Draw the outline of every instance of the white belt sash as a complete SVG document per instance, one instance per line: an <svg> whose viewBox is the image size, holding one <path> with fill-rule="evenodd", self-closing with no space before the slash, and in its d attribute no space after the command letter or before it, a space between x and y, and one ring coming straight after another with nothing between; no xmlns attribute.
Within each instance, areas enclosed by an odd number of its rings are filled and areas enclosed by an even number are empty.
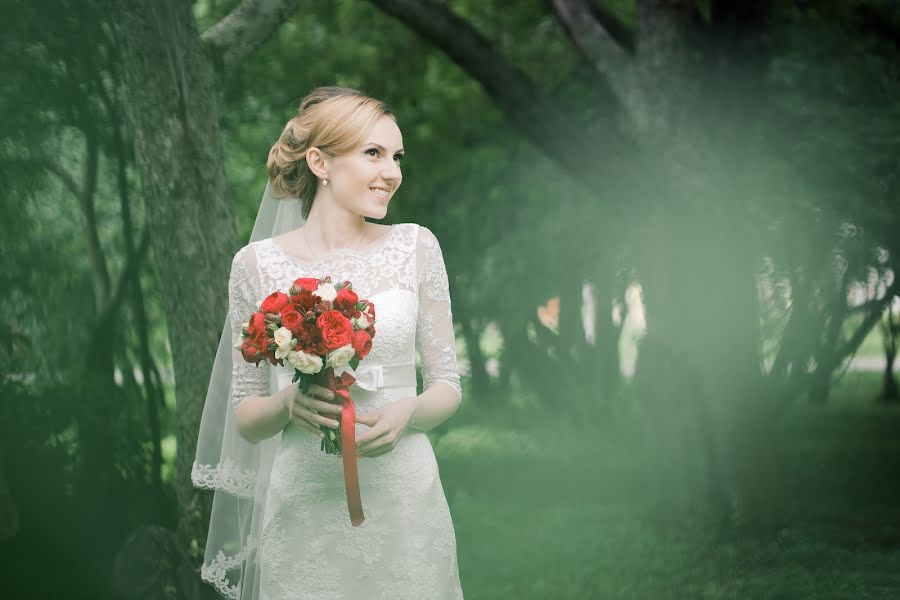
<svg viewBox="0 0 900 600"><path fill-rule="evenodd" d="M384 364L371 364L364 361L359 363L356 369L352 369L349 365L335 369L335 375L339 377L341 373L346 372L353 376L356 380L353 385L369 391L375 391L382 388L395 387L410 387L415 388L417 384L415 366L415 362L383 365ZM291 384L295 371L293 367L287 366L276 366L276 373L278 391Z"/></svg>

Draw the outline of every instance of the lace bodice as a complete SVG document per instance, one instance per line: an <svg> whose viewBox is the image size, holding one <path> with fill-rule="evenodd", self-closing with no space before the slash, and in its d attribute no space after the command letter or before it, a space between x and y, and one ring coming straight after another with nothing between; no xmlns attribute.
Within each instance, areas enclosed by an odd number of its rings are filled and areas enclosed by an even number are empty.
<svg viewBox="0 0 900 600"><path fill-rule="evenodd" d="M362 362L387 365L413 361L415 350L419 353L425 390L439 381L448 384L461 398L448 278L439 242L429 228L412 223L392 225L389 233L372 248L362 250L340 249L328 253L313 261L304 260L290 254L270 237L243 246L234 256L229 283L229 318L231 325L233 346L241 343L241 328L267 295L277 290L286 291L297 277L321 277L330 274L334 280L349 279L359 297L371 300L375 306L376 332L370 352ZM239 350L234 348L232 382L233 401L236 407L247 395L267 395L272 370L285 368L262 362L257 366L244 361Z"/></svg>

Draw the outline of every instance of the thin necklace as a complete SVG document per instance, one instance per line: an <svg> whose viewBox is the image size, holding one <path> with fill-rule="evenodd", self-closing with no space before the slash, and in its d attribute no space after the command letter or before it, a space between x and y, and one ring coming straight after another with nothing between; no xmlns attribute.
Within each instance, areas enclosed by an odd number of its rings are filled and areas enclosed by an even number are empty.
<svg viewBox="0 0 900 600"><path fill-rule="evenodd" d="M313 258L314 253L309 243L307 236L304 236L304 240L308 249L311 258ZM356 245L352 249L352 251L356 251L365 234L365 229L362 230L360 238L357 241ZM332 250L328 253L333 252Z"/></svg>

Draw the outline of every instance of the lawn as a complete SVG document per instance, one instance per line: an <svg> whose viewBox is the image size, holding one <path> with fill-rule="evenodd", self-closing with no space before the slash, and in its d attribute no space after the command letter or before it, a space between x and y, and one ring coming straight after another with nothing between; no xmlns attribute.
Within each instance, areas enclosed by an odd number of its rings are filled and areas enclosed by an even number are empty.
<svg viewBox="0 0 900 600"><path fill-rule="evenodd" d="M779 509L787 524L770 539L717 538L700 527L665 537L644 522L637 508L644 493L627 437L590 435L584 444L542 424L529 430L500 430L472 424L450 429L434 442L442 479L456 527L461 578L467 599L665 599L848 599L900 598L900 409L874 405L871 400L880 384L879 374L849 373L835 388L831 404L824 408L796 404L779 426L778 455L787 473L784 499ZM539 443L550 440L571 440L564 443Z"/></svg>

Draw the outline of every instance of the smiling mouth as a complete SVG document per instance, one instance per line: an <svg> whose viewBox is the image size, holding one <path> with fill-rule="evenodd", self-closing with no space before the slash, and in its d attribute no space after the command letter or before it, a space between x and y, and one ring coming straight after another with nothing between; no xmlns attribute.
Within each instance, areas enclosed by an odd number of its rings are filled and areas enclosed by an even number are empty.
<svg viewBox="0 0 900 600"><path fill-rule="evenodd" d="M379 197L383 199L386 199L390 197L390 193L387 191L382 189L376 188L368 188Z"/></svg>

